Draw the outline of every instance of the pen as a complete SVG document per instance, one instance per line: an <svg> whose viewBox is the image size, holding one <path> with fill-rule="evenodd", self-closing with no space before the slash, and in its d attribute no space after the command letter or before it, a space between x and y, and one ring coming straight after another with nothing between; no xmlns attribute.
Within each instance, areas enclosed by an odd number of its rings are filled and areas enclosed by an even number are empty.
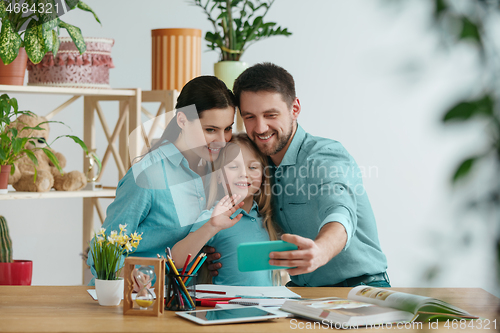
<svg viewBox="0 0 500 333"><path fill-rule="evenodd" d="M202 293L219 294L224 295L227 293L223 291L216 291L202 290L196 289L196 292L198 293Z"/></svg>
<svg viewBox="0 0 500 333"><path fill-rule="evenodd" d="M240 297L222 297L218 298L196 298L196 301L200 301L204 300L211 301L228 301L234 299L240 299Z"/></svg>

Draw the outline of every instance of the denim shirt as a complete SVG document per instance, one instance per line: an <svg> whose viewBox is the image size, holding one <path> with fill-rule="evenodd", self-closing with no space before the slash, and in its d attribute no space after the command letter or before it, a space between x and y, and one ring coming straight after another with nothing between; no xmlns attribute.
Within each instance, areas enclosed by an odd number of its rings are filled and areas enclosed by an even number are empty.
<svg viewBox="0 0 500 333"><path fill-rule="evenodd" d="M149 153L137 163L132 166L118 184L115 201L108 206L106 218L102 227L106 229L107 236L113 230L119 231L119 224L126 225L127 234L135 232L142 235L142 239L133 256L144 257L156 257L157 253L164 256L166 247L171 247L188 235L192 225L205 207L205 192L203 178L189 168L188 162L173 143L168 143ZM87 262L92 272L96 277L91 252ZM204 183L209 183L208 178ZM93 278L90 285L94 283ZM206 177L210 177L209 173Z"/></svg>
<svg viewBox="0 0 500 333"><path fill-rule="evenodd" d="M314 240L323 226L331 222L340 222L347 232L347 242L343 251L325 265L310 273L291 277L292 281L299 286L322 286L336 284L346 279L368 274L374 274L386 272L387 262L379 243L376 222L367 194L362 182L362 173L352 157L339 142L309 135L297 124L297 130L287 151L280 165L276 166L271 162L272 186L274 219L284 232L294 234Z"/></svg>

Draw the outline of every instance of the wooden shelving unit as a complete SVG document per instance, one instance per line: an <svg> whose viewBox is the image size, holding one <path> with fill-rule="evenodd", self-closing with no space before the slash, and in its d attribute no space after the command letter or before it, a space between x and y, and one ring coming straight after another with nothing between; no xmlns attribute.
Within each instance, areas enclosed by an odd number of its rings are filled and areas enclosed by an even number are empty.
<svg viewBox="0 0 500 333"><path fill-rule="evenodd" d="M68 100L44 116L50 120L78 99L83 98L83 112L84 116L83 133L83 140L87 146L91 150L96 148L96 117L100 122L108 140L105 154L100 157L103 164L103 169L97 181L101 178L111 155L114 159L118 170L118 180L123 177L131 165L131 157L142 155L152 139L152 134L156 128L163 128L167 124L156 121L159 116L173 110L178 95L177 91L143 91L139 88L127 89L92 89L34 86L22 86L0 85L0 94L9 93L67 95L71 96ZM87 245L93 234L94 224L94 208L103 224L105 217L105 213L99 202L98 198L113 198L115 194L115 188L106 188L99 191L85 191L65 192L51 191L43 193L13 191L0 196L0 200L41 199L48 198L83 198L83 220L82 251L86 250ZM114 127L110 127L99 102L102 101L118 101L118 120ZM160 107L155 116L142 107L142 102L160 102ZM141 120L142 112L154 121L152 127L147 134ZM89 164L88 160L84 158L83 170L88 170ZM172 118L167 115L165 119ZM87 266L83 264L84 271Z"/></svg>
<svg viewBox="0 0 500 333"><path fill-rule="evenodd" d="M77 191L58 191L52 190L48 192L29 192L9 191L8 194L4 194L0 195L0 200L10 200L33 199L44 199L67 198L115 198L116 189L102 189L104 190L94 191L85 190Z"/></svg>

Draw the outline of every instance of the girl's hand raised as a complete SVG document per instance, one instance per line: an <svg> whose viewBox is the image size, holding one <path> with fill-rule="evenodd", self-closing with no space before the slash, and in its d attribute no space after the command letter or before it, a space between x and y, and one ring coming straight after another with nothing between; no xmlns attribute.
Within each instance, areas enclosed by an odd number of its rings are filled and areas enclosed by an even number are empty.
<svg viewBox="0 0 500 333"><path fill-rule="evenodd" d="M241 218L243 214L238 214L235 218L231 219L230 216L243 206L244 202L237 203L241 196L235 193L231 198L227 195L220 200L214 208L212 215L209 222L211 226L220 230L226 229L231 227L237 223Z"/></svg>

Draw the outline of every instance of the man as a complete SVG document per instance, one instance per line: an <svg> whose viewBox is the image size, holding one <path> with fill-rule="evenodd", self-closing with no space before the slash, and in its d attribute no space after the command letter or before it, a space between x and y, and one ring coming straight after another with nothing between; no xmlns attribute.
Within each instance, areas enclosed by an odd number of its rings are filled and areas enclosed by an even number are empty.
<svg viewBox="0 0 500 333"><path fill-rule="evenodd" d="M298 245L297 251L276 252L270 253L270 265L296 267L288 270L292 281L286 286L353 286L361 284L385 287L390 286L386 272L387 262L379 244L375 219L366 193L362 184L361 173L355 161L340 143L326 138L313 137L304 131L296 122L302 108L296 95L293 77L281 67L268 63L262 63L247 69L235 80L234 91L247 133L263 153L269 156L272 174L273 215L275 221L283 231L282 240Z"/></svg>

